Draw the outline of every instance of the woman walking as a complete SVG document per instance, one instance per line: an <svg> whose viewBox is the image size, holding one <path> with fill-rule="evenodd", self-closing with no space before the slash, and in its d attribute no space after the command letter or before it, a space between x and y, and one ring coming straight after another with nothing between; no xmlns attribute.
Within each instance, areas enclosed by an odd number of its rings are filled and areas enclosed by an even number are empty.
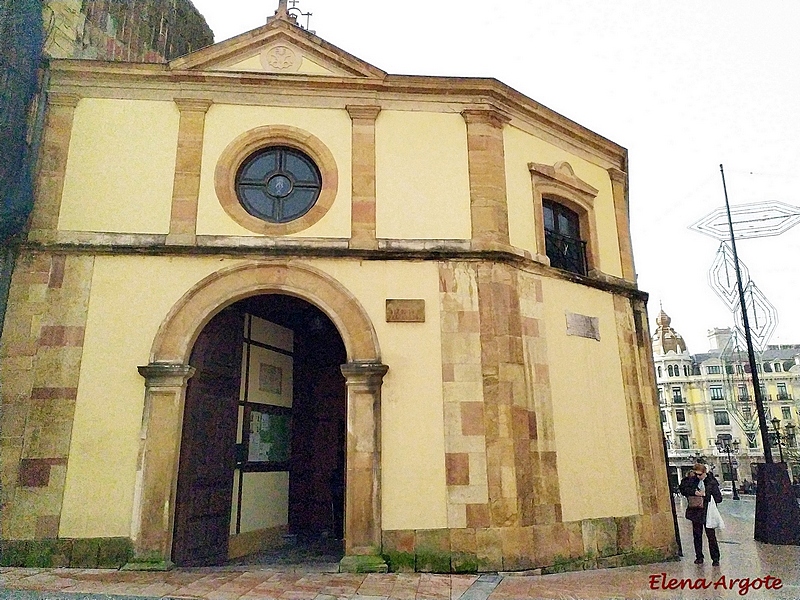
<svg viewBox="0 0 800 600"><path fill-rule="evenodd" d="M720 552L715 529L705 527L708 506L712 497L717 504L722 503L722 497L718 480L712 474L707 471L707 466L697 462L691 471L681 482L679 487L681 494L687 497L687 507L685 517L692 522L694 547L696 556L695 564L703 564L704 560L703 551L703 530L708 538L709 551L713 566L719 566Z"/></svg>

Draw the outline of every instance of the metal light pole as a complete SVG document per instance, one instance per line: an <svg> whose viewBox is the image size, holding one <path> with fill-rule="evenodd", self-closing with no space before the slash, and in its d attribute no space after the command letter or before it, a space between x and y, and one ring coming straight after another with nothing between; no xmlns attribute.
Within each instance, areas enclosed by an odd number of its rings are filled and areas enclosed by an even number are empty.
<svg viewBox="0 0 800 600"><path fill-rule="evenodd" d="M720 168L722 179L730 236L730 241L734 258L735 270L744 331L751 374L754 394L765 459L765 463L774 463L769 442L769 435L764 408L755 355L747 310L741 273L736 246L735 237L723 167L720 163Z"/></svg>
<svg viewBox="0 0 800 600"><path fill-rule="evenodd" d="M737 477L733 467L731 455L732 449L734 454L738 454L739 446L738 440L732 442L731 444L730 440L718 438L717 442L717 446L720 451L725 451L727 454L731 476L733 496L733 500L740 500L736 484Z"/></svg>
<svg viewBox="0 0 800 600"><path fill-rule="evenodd" d="M764 450L765 463L759 465L754 529L754 539L765 543L790 545L800 545L800 508L792 493L787 466L785 462L774 463L769 442L769 433L767 425L748 315L741 272L735 242L735 236L723 167L720 165L724 192L729 234L734 260L740 309L745 337L761 436Z"/></svg>
<svg viewBox="0 0 800 600"><path fill-rule="evenodd" d="M774 429L774 433L777 445L779 450L780 462L783 463L784 461L781 444L781 436L779 427L781 421L775 416L771 421Z"/></svg>

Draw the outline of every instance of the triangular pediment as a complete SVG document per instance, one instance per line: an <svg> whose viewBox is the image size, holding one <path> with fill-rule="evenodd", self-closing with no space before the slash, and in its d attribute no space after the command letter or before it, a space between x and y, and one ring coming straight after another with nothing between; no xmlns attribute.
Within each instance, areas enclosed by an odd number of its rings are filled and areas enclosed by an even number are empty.
<svg viewBox="0 0 800 600"><path fill-rule="evenodd" d="M332 45L313 34L284 19L274 19L263 26L171 61L169 69L180 70L232 71L272 74L296 74L341 77L364 77L384 79L385 72Z"/></svg>

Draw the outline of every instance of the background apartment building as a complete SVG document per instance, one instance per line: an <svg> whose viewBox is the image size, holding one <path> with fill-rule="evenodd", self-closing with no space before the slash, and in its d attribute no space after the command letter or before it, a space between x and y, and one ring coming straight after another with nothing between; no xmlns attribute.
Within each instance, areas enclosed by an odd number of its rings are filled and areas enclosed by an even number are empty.
<svg viewBox="0 0 800 600"><path fill-rule="evenodd" d="M671 325L671 318L662 310L656 321L657 328L653 336L654 360L662 425L667 446L670 479L675 486L698 459L708 463L729 488L732 469L740 487L743 480L754 481L758 463L764 461L764 453L760 437L750 370L744 345L730 329L711 329L708 333L710 349L706 353L690 354L682 337ZM758 371L775 458L779 461L782 454L795 481L800 479L800 453L796 433L800 418L800 344L768 346L764 352L758 354ZM780 449L772 421L778 419ZM730 460L726 446L731 449Z"/></svg>

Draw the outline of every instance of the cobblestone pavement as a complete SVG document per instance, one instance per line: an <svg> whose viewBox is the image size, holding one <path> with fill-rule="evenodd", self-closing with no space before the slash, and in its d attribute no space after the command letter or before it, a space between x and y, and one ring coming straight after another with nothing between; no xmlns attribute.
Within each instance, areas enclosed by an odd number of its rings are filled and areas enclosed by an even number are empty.
<svg viewBox="0 0 800 600"><path fill-rule="evenodd" d="M690 523L682 518L683 509L679 506L679 519L685 556L684 560L632 567L586 571L544 576L527 574L444 575L415 573L407 574L338 574L335 563L236 565L215 568L179 569L164 573L127 572L91 569L42 569L0 568L0 598L17 600L90 599L133 597L223 600L279 599L308 600L358 599L365 600L456 600L497 600L534 598L568 600L591 599L687 598L800 599L800 546L773 546L757 543L752 539L754 504L753 497L744 497L739 503L727 498L720 507L728 527L719 533L722 556L720 567L694 565ZM705 589L688 589L686 580L695 586L707 585ZM678 585L682 579L684 587L664 588Z"/></svg>

